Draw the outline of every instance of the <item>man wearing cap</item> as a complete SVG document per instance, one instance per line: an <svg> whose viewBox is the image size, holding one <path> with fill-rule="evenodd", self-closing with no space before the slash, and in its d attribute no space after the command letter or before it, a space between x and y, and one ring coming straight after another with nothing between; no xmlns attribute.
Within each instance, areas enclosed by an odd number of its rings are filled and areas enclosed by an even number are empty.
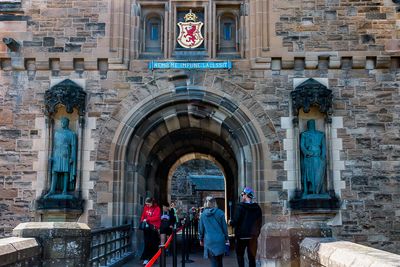
<svg viewBox="0 0 400 267"><path fill-rule="evenodd" d="M256 265L257 239L260 233L261 228L262 224L262 212L260 206L256 203L252 201L255 199L254 192L250 187L245 187L241 193L241 202L237 204L237 205L233 219L228 222L235 228L236 250L237 259L239 267L244 267L244 254L247 247L247 254L249 261L249 267L255 267Z"/></svg>

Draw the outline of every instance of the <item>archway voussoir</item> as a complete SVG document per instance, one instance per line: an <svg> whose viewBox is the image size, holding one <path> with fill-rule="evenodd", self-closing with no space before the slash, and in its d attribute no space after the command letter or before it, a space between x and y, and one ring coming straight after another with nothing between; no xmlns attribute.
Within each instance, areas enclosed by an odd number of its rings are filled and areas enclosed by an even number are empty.
<svg viewBox="0 0 400 267"><path fill-rule="evenodd" d="M168 80L168 77L160 77L155 80L156 86L157 84L158 89L157 91L164 90L166 90L171 91L171 92L175 90L175 85ZM155 93L156 91L151 91L153 92L151 93Z"/></svg>

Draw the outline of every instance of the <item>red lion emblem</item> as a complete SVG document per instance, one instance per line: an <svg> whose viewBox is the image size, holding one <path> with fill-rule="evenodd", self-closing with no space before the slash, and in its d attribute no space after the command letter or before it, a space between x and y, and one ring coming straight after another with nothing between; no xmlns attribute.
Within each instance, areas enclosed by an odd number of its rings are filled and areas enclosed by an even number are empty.
<svg viewBox="0 0 400 267"><path fill-rule="evenodd" d="M179 22L178 24L180 32L178 37L177 40L180 45L185 48L194 48L198 47L202 44L203 40L203 38L201 34L201 29L204 23L200 22Z"/></svg>
<svg viewBox="0 0 400 267"><path fill-rule="evenodd" d="M197 27L194 25L189 26L191 27L185 27L186 31L186 34L182 37L187 38L187 41L192 43L193 46L195 44L196 38L194 34L196 31Z"/></svg>

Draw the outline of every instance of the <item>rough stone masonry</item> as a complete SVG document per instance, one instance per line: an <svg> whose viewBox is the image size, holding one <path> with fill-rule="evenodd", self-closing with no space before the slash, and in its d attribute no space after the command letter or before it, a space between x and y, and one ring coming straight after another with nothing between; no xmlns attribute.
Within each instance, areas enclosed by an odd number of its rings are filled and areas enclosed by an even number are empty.
<svg viewBox="0 0 400 267"><path fill-rule="evenodd" d="M94 229L124 222L122 218L137 218L141 205L138 195L146 192L144 165L135 165L128 152L120 156L117 149L129 146L128 142L121 144L114 142L122 131L134 131L134 113L139 109L143 117L150 116L156 108L174 104L161 100L163 95L185 86L192 86L229 100L232 117L239 117L239 111L251 118L245 124L230 128L240 139L242 132L234 130L253 126L260 139L248 137L250 146L261 140L262 151L231 148L233 153L220 148L219 138L230 131L217 124L202 123L199 117L188 116L180 120L181 107L168 109L170 117L162 113L166 126L145 140L149 150L154 149L163 136L174 133L172 129L204 129L202 144L216 154L216 161L226 159L233 161L252 156L256 160L238 164L236 190L245 183L240 177L261 177L251 181L263 210L265 222L287 223L314 220L330 225L335 237L396 253L400 252L400 108L399 5L388 0L349 1L345 0L305 1L296 0L280 1L261 0L217 2L211 0L197 1L177 1L75 0L26 0L0 1L0 40L11 37L21 46L15 51L0 41L0 236L9 236L13 228L21 222L40 221L41 217L36 213L34 201L48 190L47 159L49 152L49 120L44 113L44 92L67 78L79 83L87 93L86 120L81 169L81 193L85 201L85 209L79 220ZM290 95L296 78L322 78L333 94L331 150L333 189L341 201L340 209L330 218L294 214L288 204L296 189L296 165L293 160L295 151ZM199 12L207 12L204 30L205 42L203 60L222 60L227 56L233 63L233 70L148 70L147 65L152 54L146 53L146 14L161 14L162 44L156 60L174 60L177 15L179 8L196 6ZM221 38L217 23L226 13L235 18L237 39L234 52L225 53L219 46ZM208 114L206 110L186 110L184 114ZM130 190L125 199L121 187ZM118 181L129 181L123 186L117 187ZM132 135L133 144L141 135ZM119 162L125 166L124 172L120 171ZM216 122L219 112L211 114ZM145 149L135 156L147 155ZM122 209L121 200L130 208ZM223 140L233 141L232 134ZM230 122L224 116L219 121ZM160 151L158 159L164 159Z"/></svg>

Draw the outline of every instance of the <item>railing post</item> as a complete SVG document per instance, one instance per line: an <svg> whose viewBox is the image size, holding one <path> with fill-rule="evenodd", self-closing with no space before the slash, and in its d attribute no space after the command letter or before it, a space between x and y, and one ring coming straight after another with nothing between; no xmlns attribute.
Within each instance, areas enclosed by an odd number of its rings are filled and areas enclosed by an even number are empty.
<svg viewBox="0 0 400 267"><path fill-rule="evenodd" d="M172 243L173 241L172 245L173 251L173 267L177 267L177 230L175 225L173 228L173 238Z"/></svg>
<svg viewBox="0 0 400 267"><path fill-rule="evenodd" d="M182 258L181 263L182 265L180 266L185 267L185 262L186 246L186 239L185 235L186 227L186 221L183 226L182 233Z"/></svg>
<svg viewBox="0 0 400 267"><path fill-rule="evenodd" d="M191 250L191 239L190 235L191 221L189 217L189 219L188 226L186 230L186 238L187 242L186 247L187 248L186 251L186 262L189 262L189 254Z"/></svg>
<svg viewBox="0 0 400 267"><path fill-rule="evenodd" d="M159 246L161 250L160 267L166 267L166 260L165 245L163 244Z"/></svg>
<svg viewBox="0 0 400 267"><path fill-rule="evenodd" d="M192 240L191 237L191 233L192 223L190 219L189 218L189 222L187 226L188 226L186 230L186 246L185 244L186 249L185 253L186 255L185 262L188 263L193 263L194 261L190 259L189 258L189 252L191 251L192 243L191 245Z"/></svg>

